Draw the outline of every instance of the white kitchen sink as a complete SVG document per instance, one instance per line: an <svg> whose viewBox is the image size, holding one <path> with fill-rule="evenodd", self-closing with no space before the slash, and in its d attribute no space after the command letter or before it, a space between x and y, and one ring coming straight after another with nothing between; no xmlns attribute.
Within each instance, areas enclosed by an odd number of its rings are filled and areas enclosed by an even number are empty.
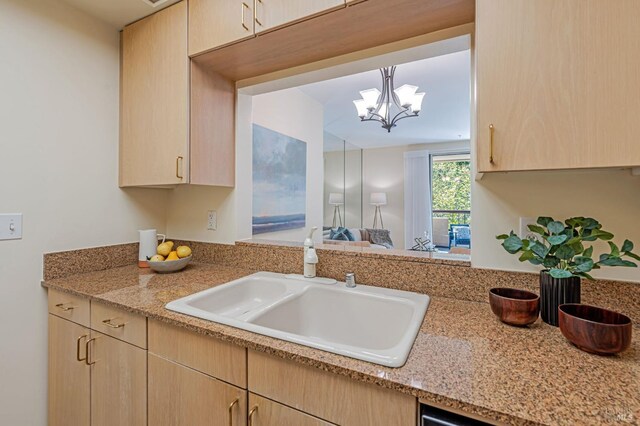
<svg viewBox="0 0 640 426"><path fill-rule="evenodd" d="M344 283L322 284L313 281L274 273L260 272L171 302L165 306L170 310L292 342L391 367L400 367L405 363L427 309L430 298L425 295L397 290L361 285L348 289Z"/></svg>

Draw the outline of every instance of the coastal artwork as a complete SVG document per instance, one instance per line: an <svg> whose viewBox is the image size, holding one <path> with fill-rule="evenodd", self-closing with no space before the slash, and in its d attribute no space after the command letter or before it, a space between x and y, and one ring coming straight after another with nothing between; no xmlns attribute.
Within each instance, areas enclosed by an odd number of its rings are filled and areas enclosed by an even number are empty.
<svg viewBox="0 0 640 426"><path fill-rule="evenodd" d="M258 125L253 124L253 194L252 231L253 235L285 230L296 229L305 227L306 221L306 163L307 143Z"/></svg>

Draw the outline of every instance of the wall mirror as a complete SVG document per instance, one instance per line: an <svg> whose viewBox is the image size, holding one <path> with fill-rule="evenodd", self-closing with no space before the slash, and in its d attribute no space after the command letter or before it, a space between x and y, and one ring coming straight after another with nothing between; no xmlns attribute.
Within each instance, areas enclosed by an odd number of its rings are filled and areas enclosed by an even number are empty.
<svg viewBox="0 0 640 426"><path fill-rule="evenodd" d="M251 128L251 230L249 238L301 242L311 226L317 226L316 242L370 250L391 250L405 253L432 252L457 255L466 260L472 246L471 199L472 156L470 142L471 56L468 36L460 36L390 55L263 84L244 91L250 95L251 116L244 119Z"/></svg>

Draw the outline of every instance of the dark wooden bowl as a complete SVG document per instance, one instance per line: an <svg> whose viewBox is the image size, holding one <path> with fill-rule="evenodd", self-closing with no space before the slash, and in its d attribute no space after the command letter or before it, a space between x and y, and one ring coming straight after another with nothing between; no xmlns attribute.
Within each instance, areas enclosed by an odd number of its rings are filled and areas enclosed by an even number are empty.
<svg viewBox="0 0 640 426"><path fill-rule="evenodd" d="M630 318L620 313L613 311L593 306L581 304L561 304L559 308L559 326L563 335L578 348L588 352L603 355L609 355L621 352L630 347L632 336L632 322Z"/></svg>
<svg viewBox="0 0 640 426"><path fill-rule="evenodd" d="M534 293L523 290L508 288L492 288L489 295L491 309L496 316L503 322L511 325L520 326L525 326L533 323L537 320L539 313L539 296Z"/></svg>

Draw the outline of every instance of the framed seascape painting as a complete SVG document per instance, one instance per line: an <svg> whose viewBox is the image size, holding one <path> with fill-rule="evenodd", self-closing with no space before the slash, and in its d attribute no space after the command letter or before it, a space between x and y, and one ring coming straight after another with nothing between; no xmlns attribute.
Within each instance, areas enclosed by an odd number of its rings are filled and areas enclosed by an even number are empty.
<svg viewBox="0 0 640 426"><path fill-rule="evenodd" d="M253 188L252 231L253 235L285 230L304 228L306 223L306 162L307 144L302 141L255 124L253 124Z"/></svg>

